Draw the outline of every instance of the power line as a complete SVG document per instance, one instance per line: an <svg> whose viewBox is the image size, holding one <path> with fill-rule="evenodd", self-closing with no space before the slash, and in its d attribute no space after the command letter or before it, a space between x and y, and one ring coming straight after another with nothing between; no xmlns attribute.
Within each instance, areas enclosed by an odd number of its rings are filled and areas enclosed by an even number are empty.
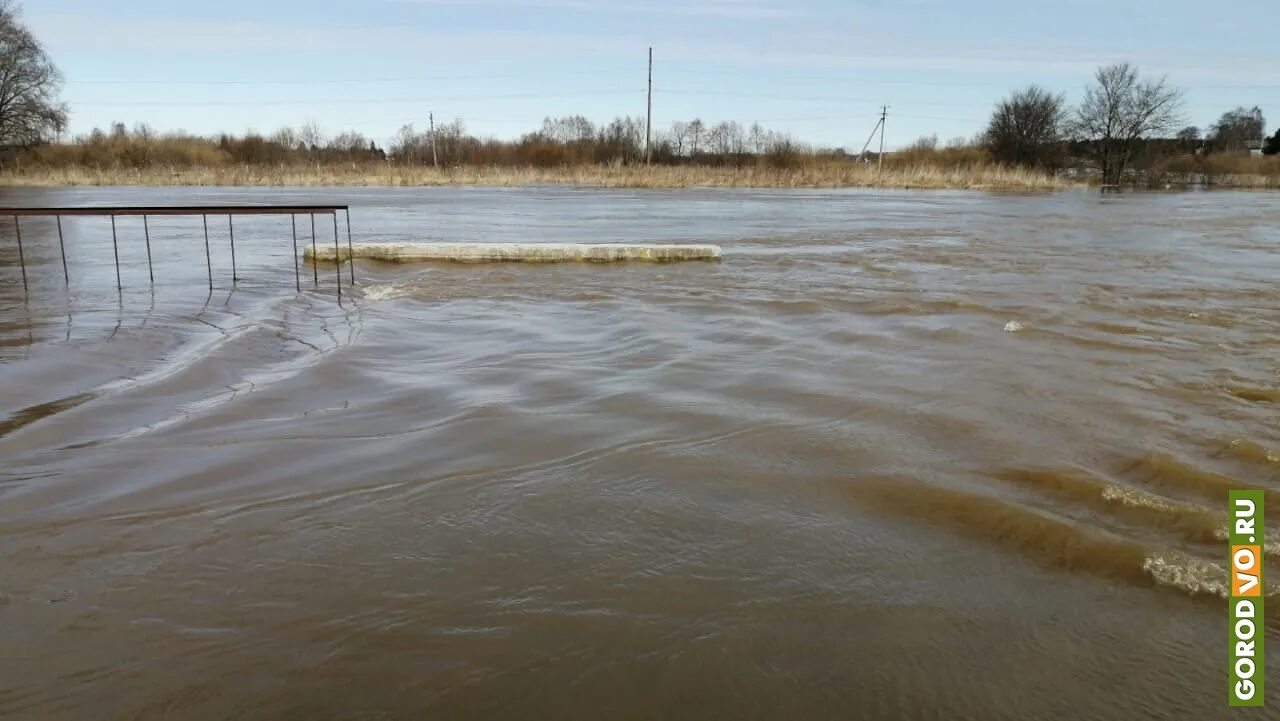
<svg viewBox="0 0 1280 721"><path fill-rule="evenodd" d="M316 78L274 79L72 79L65 82L69 85L307 85L415 82L438 80L458 80L509 79L522 77L516 74L506 73L501 74L417 76L408 77Z"/></svg>
<svg viewBox="0 0 1280 721"><path fill-rule="evenodd" d="M366 76L354 77L264 78L201 79L185 78L181 79L161 78L110 78L68 79L66 85L155 85L172 86L193 85L198 86L213 85L318 85L390 83L465 80L512 79L543 79L545 75L529 73L505 73L394 76L370 77ZM561 77L583 77L588 76L621 77L622 72L597 69L556 70L555 75Z"/></svg>
<svg viewBox="0 0 1280 721"><path fill-rule="evenodd" d="M200 107L223 106L231 107L250 106L287 106L349 104L390 104L425 103L446 100L480 100L521 99L555 97L565 97L642 94L645 90L589 90L561 93L518 93L499 95L477 95L439 96L408 98L381 98L361 99L335 98L277 101L250 100L240 101L113 101L75 103L76 106L105 107L161 106L166 107Z"/></svg>
<svg viewBox="0 0 1280 721"><path fill-rule="evenodd" d="M803 102L856 103L876 103L877 108L883 96L875 98L867 97L825 95L821 96L791 95L778 95L766 93L732 91L689 89L662 89L656 92L683 95L694 95L712 97L735 97ZM961 108L973 107L968 104L952 102L924 101L913 101L903 100L902 105ZM993 104L995 100L975 99L971 104L988 106Z"/></svg>
<svg viewBox="0 0 1280 721"><path fill-rule="evenodd" d="M782 123L828 122L858 120L864 117L878 119L878 114L874 116L846 115L835 116L817 116L774 118L757 118L747 121L737 121L740 125ZM485 118L466 116L459 119L468 125L488 125L518 127L528 127L532 124L536 125L539 119ZM378 126L415 124L421 117L403 117L385 118L352 122L341 122L339 127L353 129ZM913 120L916 116L903 116L899 115L895 117L908 117Z"/></svg>
<svg viewBox="0 0 1280 721"><path fill-rule="evenodd" d="M862 149L859 153L859 157L862 157L865 153L871 142L875 138L877 131L880 130L884 123L885 117L882 115L878 120Z"/></svg>
<svg viewBox="0 0 1280 721"><path fill-rule="evenodd" d="M884 144L887 107L880 104L886 101L894 104L897 120L932 121L982 126L987 122L986 110L997 98L976 98L974 93L960 93L956 100L894 101L909 92L891 90L876 97L823 94L770 93L757 90L735 90L721 86L705 89L686 87L656 89L653 84L652 48L649 48L648 87L637 90L621 89L609 79L626 73L601 67L555 73L560 76L597 76L607 88L565 92L520 92L493 94L436 95L427 97L381 97L358 99L343 97L257 100L249 99L156 101L98 100L72 104L77 107L197 107L260 107L309 108L313 106L350 105L394 106L420 104L430 108L444 101L490 101L646 94L645 138L646 160L650 155L654 130L652 113L653 93L700 98L741 98L760 101L760 107L778 109L784 103L811 103L849 106L850 113L763 119L758 123L861 122L865 110L854 106L875 104L880 118L868 141L868 146L878 131ZM521 72L367 78L337 77L303 78L116 79L102 78L71 81L69 85L160 86L311 86L475 80L532 79L533 70ZM743 76L758 82L762 79L812 80L832 84L831 90L841 89L850 82L871 88L882 86L969 87L1008 88L1008 82L954 82L943 80L899 80L860 76L762 75L756 72L665 69L665 73L713 83L727 77ZM1207 90L1280 89L1278 84L1227 84L1184 86L1188 95ZM508 118L491 120L468 118L472 124L503 126L526 125L528 121L519 121ZM366 123L340 123L346 128L386 126L395 120L379 120ZM912 109L953 111L969 117L911 113ZM840 113L844 108L815 108L818 113ZM1208 107L1211 103L1201 100L1187 103L1195 108ZM388 111L397 114L410 114L412 107ZM136 89L135 96L145 93L154 97L159 94ZM549 77L540 73L539 82ZM752 103L734 103L746 107Z"/></svg>
<svg viewBox="0 0 1280 721"><path fill-rule="evenodd" d="M969 123L974 122L985 122L990 118L984 118L968 117L964 118L943 116L936 116L909 114L906 115L898 114L894 117L913 120L931 120Z"/></svg>
<svg viewBox="0 0 1280 721"><path fill-rule="evenodd" d="M717 71L671 69L666 71L673 75L695 75L703 77L731 76L749 78L753 80L796 80L845 84L853 82L862 85L891 85L941 87L1003 87L1007 89L1017 87L1019 83L1010 84L1007 80L978 81L914 80L881 79L869 76L865 73L825 76L821 75L765 74L755 71ZM1209 89L1280 89L1280 84L1274 83L1208 84L1182 84L1177 84L1186 90ZM1082 79L1082 83L1088 79Z"/></svg>
<svg viewBox="0 0 1280 721"><path fill-rule="evenodd" d="M531 78L533 73L487 73L479 74L325 78L321 77L297 78L175 79L149 78L108 78L68 79L66 85L215 85L314 85L383 83ZM881 79L864 73L836 75L772 74L755 71L720 70L666 69L670 75L707 78L742 77L758 81L762 79L839 83L843 84L852 82L865 86L876 86L1006 88L1012 87L1006 80L978 81L921 80ZM1236 84L1180 84L1185 90L1257 90L1280 89L1280 83L1240 83ZM621 76L621 71L594 69L556 70L558 76Z"/></svg>

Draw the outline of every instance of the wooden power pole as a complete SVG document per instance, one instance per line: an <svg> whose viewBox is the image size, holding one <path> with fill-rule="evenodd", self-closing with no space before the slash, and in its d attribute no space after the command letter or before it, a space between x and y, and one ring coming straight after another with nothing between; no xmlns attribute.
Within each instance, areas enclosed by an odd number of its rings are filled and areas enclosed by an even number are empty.
<svg viewBox="0 0 1280 721"><path fill-rule="evenodd" d="M880 121L880 147L878 159L879 162L878 173L882 173L883 169L884 145L885 139L884 135L887 118L887 106L882 106L882 115Z"/></svg>
<svg viewBox="0 0 1280 721"><path fill-rule="evenodd" d="M649 46L648 53L648 82L647 105L645 150L646 165L651 164L651 134L652 112L652 79L653 57L653 49Z"/></svg>
<svg viewBox="0 0 1280 721"><path fill-rule="evenodd" d="M434 127L434 117L432 111L429 115L431 141L433 156L433 166L438 169L438 158L436 142L436 135Z"/></svg>

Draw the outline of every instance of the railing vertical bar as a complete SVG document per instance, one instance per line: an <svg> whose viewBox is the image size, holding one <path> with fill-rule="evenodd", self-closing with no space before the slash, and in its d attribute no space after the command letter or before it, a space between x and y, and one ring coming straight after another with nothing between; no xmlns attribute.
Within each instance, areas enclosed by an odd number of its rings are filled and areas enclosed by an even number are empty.
<svg viewBox="0 0 1280 721"><path fill-rule="evenodd" d="M23 283L25 293L29 290L28 285L28 281L25 263L25 257L21 233L19 217L15 214L14 218L15 228L19 253L20 264Z"/></svg>
<svg viewBox="0 0 1280 721"><path fill-rule="evenodd" d="M118 292L122 292L122 286L118 250L118 245L115 215L110 215L113 240L113 249L117 279Z"/></svg>
<svg viewBox="0 0 1280 721"><path fill-rule="evenodd" d="M333 215L334 243L335 251L335 271L337 283L337 295L339 303L341 304L341 260L340 253L337 214L334 210Z"/></svg>
<svg viewBox="0 0 1280 721"><path fill-rule="evenodd" d="M312 262L313 266L313 280L316 287L318 287L318 261L316 240L315 219L315 213L310 213L311 227Z"/></svg>
<svg viewBox="0 0 1280 721"><path fill-rule="evenodd" d="M207 220L207 214L202 214L202 221L204 229L204 235L206 255L206 259L208 271L208 281L210 292L213 290L213 282L210 247Z"/></svg>
<svg viewBox="0 0 1280 721"><path fill-rule="evenodd" d="M144 230L144 234L146 245L149 275L150 282L154 285L154 277L152 255L149 234L149 225L147 216L143 214Z"/></svg>
<svg viewBox="0 0 1280 721"><path fill-rule="evenodd" d="M300 275L298 259L296 220L296 214L291 214L292 237L293 247L293 261L295 272L295 283L297 291L300 292Z"/></svg>
<svg viewBox="0 0 1280 721"><path fill-rule="evenodd" d="M233 273L233 284L239 281L237 269L234 237L233 216L228 214L228 220L230 243L231 257L231 261Z"/></svg>
<svg viewBox="0 0 1280 721"><path fill-rule="evenodd" d="M69 273L67 264L61 219L60 214L56 218L62 263L64 271L64 280L69 287Z"/></svg>
<svg viewBox="0 0 1280 721"><path fill-rule="evenodd" d="M345 211L347 235L347 240L349 255L348 260L350 264L350 277L352 288L356 282L354 270L354 262L355 258L352 245L351 224L349 207ZM336 210L335 212L335 221L336 219Z"/></svg>

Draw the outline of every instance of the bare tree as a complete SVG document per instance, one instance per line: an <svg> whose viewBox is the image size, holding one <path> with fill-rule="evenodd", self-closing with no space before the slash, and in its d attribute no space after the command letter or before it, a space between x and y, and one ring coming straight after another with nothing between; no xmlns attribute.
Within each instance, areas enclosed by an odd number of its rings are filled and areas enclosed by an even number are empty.
<svg viewBox="0 0 1280 721"><path fill-rule="evenodd" d="M757 155L763 154L766 142L766 132L762 126L756 121L751 126L748 132L748 142L751 148L751 152Z"/></svg>
<svg viewBox="0 0 1280 721"><path fill-rule="evenodd" d="M327 143L328 149L344 153L352 153L366 150L370 144L370 140L361 134L355 131L346 131L336 136Z"/></svg>
<svg viewBox="0 0 1280 721"><path fill-rule="evenodd" d="M729 154L730 138L725 123L719 123L708 128L706 135L707 139L707 143L712 153L718 156L725 156Z"/></svg>
<svg viewBox="0 0 1280 721"><path fill-rule="evenodd" d="M643 152L644 130L644 117L616 117L609 125L600 127L597 141L596 158L597 162L626 162L638 160Z"/></svg>
<svg viewBox="0 0 1280 721"><path fill-rule="evenodd" d="M1182 149L1187 152L1195 151L1199 146L1201 138L1201 130L1196 126L1187 126L1177 132L1175 137Z"/></svg>
<svg viewBox="0 0 1280 721"><path fill-rule="evenodd" d="M596 134L596 129L591 121L580 115L556 118L544 117L543 126L541 132L547 139L562 143L583 143L592 141Z"/></svg>
<svg viewBox="0 0 1280 721"><path fill-rule="evenodd" d="M441 165L456 165L465 161L465 153L474 140L467 135L463 119L457 118L450 122L441 123L436 126L435 133Z"/></svg>
<svg viewBox="0 0 1280 721"><path fill-rule="evenodd" d="M675 151L677 156L683 156L686 148L686 142L690 132L689 123L682 121L673 121L671 129L671 137L675 145Z"/></svg>
<svg viewBox="0 0 1280 721"><path fill-rule="evenodd" d="M1058 159L1061 131L1065 118L1065 99L1034 85L1014 93L997 104L984 137L984 144L996 161L1016 165L1045 167L1055 165Z"/></svg>
<svg viewBox="0 0 1280 721"><path fill-rule="evenodd" d="M270 140L291 151L295 151L299 149L300 143L297 132L293 129L288 127L283 127L271 136Z"/></svg>
<svg viewBox="0 0 1280 721"><path fill-rule="evenodd" d="M391 145L391 154L396 160L406 163L420 163L425 162L420 155L422 140L413 125L409 123L402 126L398 131Z"/></svg>
<svg viewBox="0 0 1280 721"><path fill-rule="evenodd" d="M696 118L688 123L687 128L691 144L691 149L690 156L696 158L698 153L700 142L704 136L706 127L704 122L700 118Z"/></svg>
<svg viewBox="0 0 1280 721"><path fill-rule="evenodd" d="M747 140L744 130L741 125L736 122L731 122L728 124L731 137L731 152L736 156L741 156L746 154L747 150Z"/></svg>
<svg viewBox="0 0 1280 721"><path fill-rule="evenodd" d="M928 136L922 136L918 138L905 148L905 151L913 151L923 153L933 153L937 151L939 144L938 136L935 134Z"/></svg>
<svg viewBox="0 0 1280 721"><path fill-rule="evenodd" d="M1255 106L1251 109L1240 107L1224 113L1214 126L1211 141L1216 150L1227 151L1249 150L1249 143L1261 141L1265 134L1265 120L1261 109Z"/></svg>
<svg viewBox="0 0 1280 721"><path fill-rule="evenodd" d="M745 146L745 142L742 129L738 123L731 121L719 122L709 130L707 136L709 145L714 153L724 159L742 153Z"/></svg>
<svg viewBox="0 0 1280 721"><path fill-rule="evenodd" d="M62 76L31 32L20 22L19 9L14 0L0 0L0 147L24 147L44 142L65 130L67 121L67 107L56 100L62 84Z"/></svg>
<svg viewBox="0 0 1280 721"><path fill-rule="evenodd" d="M314 151L318 150L323 142L323 134L315 120L309 119L298 129L297 136L305 150Z"/></svg>
<svg viewBox="0 0 1280 721"><path fill-rule="evenodd" d="M1116 184L1121 180L1139 142L1148 138L1172 133L1181 122L1182 92L1169 86L1163 77L1158 80L1140 80L1137 68L1127 63L1099 68L1095 75L1096 85L1087 88L1084 100L1076 112L1071 127L1073 134L1079 139L1087 142L1089 151L1099 163L1104 183Z"/></svg>

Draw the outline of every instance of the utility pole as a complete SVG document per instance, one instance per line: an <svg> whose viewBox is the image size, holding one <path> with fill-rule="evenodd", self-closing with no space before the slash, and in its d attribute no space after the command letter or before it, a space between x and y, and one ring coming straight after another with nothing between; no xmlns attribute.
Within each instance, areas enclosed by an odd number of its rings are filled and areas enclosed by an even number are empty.
<svg viewBox="0 0 1280 721"><path fill-rule="evenodd" d="M866 162L865 154L871 142L875 139L876 135L881 129L884 123L884 117L882 113L882 117L877 122L867 140L858 155L860 162Z"/></svg>
<svg viewBox="0 0 1280 721"><path fill-rule="evenodd" d="M885 140L884 136L887 117L887 106L882 106L882 115L880 121L880 149L878 158L879 164L878 173L882 173L883 169L884 145Z"/></svg>
<svg viewBox="0 0 1280 721"><path fill-rule="evenodd" d="M648 53L648 82L647 105L645 151L646 161L646 165L651 164L651 134L652 112L652 79L653 57L653 49L649 46Z"/></svg>
<svg viewBox="0 0 1280 721"><path fill-rule="evenodd" d="M438 169L439 165L438 160L436 141L436 135L434 127L434 119L433 112L429 114L430 132L433 156L433 166Z"/></svg>

